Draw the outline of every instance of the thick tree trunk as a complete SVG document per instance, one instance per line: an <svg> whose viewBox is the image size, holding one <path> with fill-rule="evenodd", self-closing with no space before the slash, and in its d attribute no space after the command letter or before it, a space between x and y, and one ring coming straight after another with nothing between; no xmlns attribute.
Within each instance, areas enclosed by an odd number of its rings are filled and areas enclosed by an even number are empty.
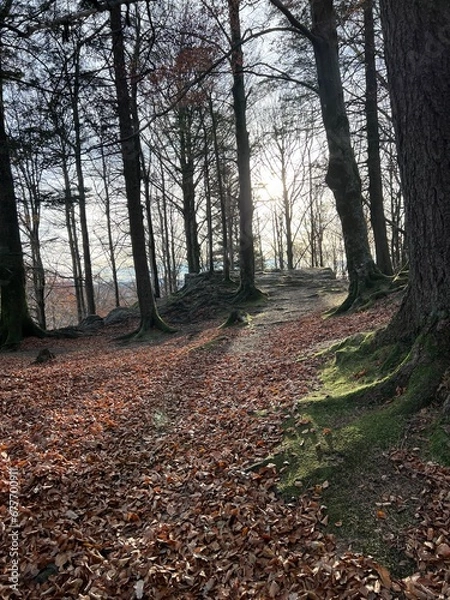
<svg viewBox="0 0 450 600"><path fill-rule="evenodd" d="M361 181L351 142L349 126L344 100L342 82L339 68L338 47L335 13L332 0L311 0L313 46L315 55L322 112L329 150L329 163L326 181L334 195L338 214L341 222L347 259L347 267L350 285L349 297L343 308L349 308L368 285L376 272L376 268L370 252L366 223L363 211Z"/></svg>
<svg viewBox="0 0 450 600"><path fill-rule="evenodd" d="M374 285L382 276L375 264L371 255L366 224L363 209L361 182L351 142L349 124L344 101L343 89L339 66L337 29L333 0L310 0L312 23L312 29L309 30L297 20L281 0L270 0L285 15L300 34L308 38L314 49L322 114L329 150L329 163L326 181L334 195L342 229L346 254L348 275L350 284L348 297L339 310L346 310L362 301Z"/></svg>
<svg viewBox="0 0 450 600"><path fill-rule="evenodd" d="M414 335L430 322L449 318L450 308L450 84L450 3L446 0L382 0L381 5L394 124L396 131L400 168L405 201L406 227L408 232L409 282L407 296L392 326L398 336Z"/></svg>
<svg viewBox="0 0 450 600"><path fill-rule="evenodd" d="M369 179L370 215L375 244L377 265L382 273L389 276L393 273L386 228L386 222L384 209L383 190L381 169L378 112L378 87L375 54L375 40L373 10L373 0L366 0L364 7L364 30L366 90L365 103L367 138L367 160Z"/></svg>
<svg viewBox="0 0 450 600"><path fill-rule="evenodd" d="M28 310L25 287L25 273L22 248L19 230L19 222L11 166L9 144L5 128L5 113L3 100L2 69L2 46L0 40L0 295L0 349L16 349L24 337L28 335L43 335L42 331L33 323Z"/></svg>
<svg viewBox="0 0 450 600"><path fill-rule="evenodd" d="M240 0L228 0L232 50L231 61L233 76L233 104L235 119L235 124L239 181L240 240L239 244L240 252L239 258L240 276L240 287L238 291L238 298L250 298L260 295L255 285L255 268L253 222L253 205L251 185L250 158L250 148L247 128L246 109L246 97L244 80L243 59L240 18Z"/></svg>
<svg viewBox="0 0 450 600"><path fill-rule="evenodd" d="M152 328L156 328L166 331L170 331L167 325L163 322L158 313L152 287L150 274L147 259L145 233L140 188L140 169L138 131L133 127L131 102L128 86L121 12L121 5L110 8L110 22L113 44L114 69L120 134L121 138L120 142L127 201L133 259L136 277L136 283L139 307L141 315L141 322L138 334L144 334Z"/></svg>

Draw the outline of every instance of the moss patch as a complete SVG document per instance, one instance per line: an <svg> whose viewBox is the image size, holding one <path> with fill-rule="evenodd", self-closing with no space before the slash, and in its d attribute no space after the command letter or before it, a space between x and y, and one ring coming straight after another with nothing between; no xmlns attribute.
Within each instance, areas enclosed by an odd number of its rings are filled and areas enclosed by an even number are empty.
<svg viewBox="0 0 450 600"><path fill-rule="evenodd" d="M417 398L426 378L420 367L413 374L407 387L394 387L396 375L408 359L408 349L397 345L376 348L372 335L357 335L326 352L328 359L321 373L323 387L320 392L297 401L295 412L286 419L283 445L275 461L283 472L281 491L290 500L308 487L320 486L328 512L327 529L337 535L338 546L371 555L384 564L397 576L404 576L413 571L413 565L404 552L404 532L414 521L421 490L421 483L399 472L389 457L392 449L418 442L417 437L410 439L411 422L419 407ZM450 457L450 444L445 436L449 433L441 427L431 438L435 447L441 448L441 454ZM385 388L394 392L380 399L374 392Z"/></svg>

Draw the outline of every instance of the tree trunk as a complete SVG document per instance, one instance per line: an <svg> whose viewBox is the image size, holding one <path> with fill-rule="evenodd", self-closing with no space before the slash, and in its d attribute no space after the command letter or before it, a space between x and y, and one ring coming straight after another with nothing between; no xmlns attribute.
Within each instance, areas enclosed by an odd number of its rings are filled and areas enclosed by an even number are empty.
<svg viewBox="0 0 450 600"><path fill-rule="evenodd" d="M136 334L143 335L152 328L156 328L166 331L170 330L160 317L158 313L151 283L151 279L147 259L145 233L140 193L140 168L138 132L133 126L130 96L128 85L123 30L120 4L110 8L110 22L113 44L113 63L115 79L120 136L120 143L126 192L132 250L135 271L138 300L141 317L140 329Z"/></svg>
<svg viewBox="0 0 450 600"><path fill-rule="evenodd" d="M351 142L349 124L344 101L342 82L339 68L338 47L335 13L332 0L311 0L311 4L313 44L317 69L320 100L329 151L329 163L326 181L335 196L337 210L342 226L350 287L349 298L344 302L343 309L351 307L359 298L366 288L371 286L371 280L377 270L371 255L368 239L367 227L363 211L361 181Z"/></svg>
<svg viewBox="0 0 450 600"><path fill-rule="evenodd" d="M366 224L363 209L361 182L351 142L349 123L346 111L339 65L338 44L335 13L332 0L310 0L312 23L311 31L299 22L280 0L270 0L285 15L300 34L308 38L313 46L315 57L322 114L329 150L329 162L326 181L334 195L342 229L346 254L349 283L349 294L339 310L346 310L362 301L378 279L382 279L382 275L376 267L371 255Z"/></svg>
<svg viewBox="0 0 450 600"><path fill-rule="evenodd" d="M289 200L289 194L287 182L286 156L283 150L281 161L282 159L281 171L283 206L283 211L285 224L286 238L287 270L293 270L294 266L294 245L292 233L292 206Z"/></svg>
<svg viewBox="0 0 450 600"><path fill-rule="evenodd" d="M435 322L448 333L448 319L450 311L450 162L450 77L450 3L446 0L381 0L386 58L390 85L394 124L396 132L401 176L405 203L409 261L409 285L405 300L389 331L398 337L415 336L426 327Z"/></svg>
<svg viewBox="0 0 450 600"><path fill-rule="evenodd" d="M184 106L180 106L178 110L178 116L180 140L180 161L182 181L183 207L183 214L185 231L188 267L189 273L200 273L200 248L198 238L198 226L196 218L195 193L194 172L194 162L192 138L192 116L188 108Z"/></svg>
<svg viewBox="0 0 450 600"><path fill-rule="evenodd" d="M64 208L66 227L68 235L69 247L71 256L73 276L77 309L77 318L79 323L86 315L86 309L84 295L84 290L81 263L76 226L76 221L74 211L74 201L70 184L70 176L67 161L67 155L63 150L62 159L62 167L64 183Z"/></svg>
<svg viewBox="0 0 450 600"><path fill-rule="evenodd" d="M221 225L222 231L222 245L223 267L223 272L224 280L227 281L230 279L230 267L229 244L226 203L226 193L224 188L223 171L221 162L218 135L218 120L216 115L211 97L209 99L209 107L211 118L214 149L214 156L216 167L218 191L220 202Z"/></svg>
<svg viewBox="0 0 450 600"><path fill-rule="evenodd" d="M212 202L210 166L210 158L208 148L208 133L204 124L204 182L206 201L206 211L208 258L208 269L210 273L214 273L214 246L213 225Z"/></svg>
<svg viewBox="0 0 450 600"><path fill-rule="evenodd" d="M5 128L5 113L3 99L2 58L3 47L0 40L0 183L0 295L0 349L16 349L24 337L28 335L43 335L42 331L33 322L30 316L27 303L25 285L25 273L22 248L19 229L19 222L11 166L9 144Z"/></svg>
<svg viewBox="0 0 450 600"><path fill-rule="evenodd" d="M105 210L108 244L108 249L114 293L115 303L116 308L120 306L120 294L118 277L115 253L113 234L113 227L111 217L111 199L109 190L108 173L104 148L103 143L100 146L102 170L103 187L105 202Z"/></svg>
<svg viewBox="0 0 450 600"><path fill-rule="evenodd" d="M384 210L383 190L381 169L378 112L378 87L375 54L375 42L373 8L373 0L366 0L364 7L364 31L366 90L365 102L367 141L367 160L369 180L370 211L372 228L375 242L377 266L383 274L389 275L393 273L386 228L386 222Z"/></svg>
<svg viewBox="0 0 450 600"><path fill-rule="evenodd" d="M86 192L84 182L84 175L82 163L81 132L81 126L79 114L79 92L80 80L79 47L77 47L75 59L76 63L75 68L74 87L71 96L73 120L75 133L75 144L74 148L79 200L79 206L81 237L83 250L84 278L84 287L86 296L87 310L89 314L96 314L95 299L89 237L86 209Z"/></svg>
<svg viewBox="0 0 450 600"><path fill-rule="evenodd" d="M240 265L240 287L238 291L238 298L252 298L260 294L255 285L255 267L253 225L253 205L251 185L250 160L250 150L246 114L246 100L243 65L243 57L239 9L241 0L228 0L232 50L231 61L233 76L233 104L235 119L235 126L237 149L237 159L239 178L239 188L240 240L239 244L240 252L239 259Z"/></svg>

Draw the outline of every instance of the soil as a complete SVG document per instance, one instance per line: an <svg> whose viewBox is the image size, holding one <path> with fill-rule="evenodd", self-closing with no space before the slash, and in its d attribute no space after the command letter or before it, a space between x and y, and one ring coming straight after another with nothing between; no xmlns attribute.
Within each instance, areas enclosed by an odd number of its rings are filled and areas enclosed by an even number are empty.
<svg viewBox="0 0 450 600"><path fill-rule="evenodd" d="M189 275L183 288L168 301L162 300L159 304L159 309L163 317L171 323L183 325L196 324L204 320L225 319L231 311L237 309L251 317L252 325L258 328L290 321L319 310L326 310L339 304L345 298L348 285L345 280L338 280L332 270L315 268L296 270L287 272L275 271L259 272L256 276L256 286L267 295L264 301L237 306L234 301L234 293L238 287L237 276L230 282L224 283L221 273L211 274Z"/></svg>

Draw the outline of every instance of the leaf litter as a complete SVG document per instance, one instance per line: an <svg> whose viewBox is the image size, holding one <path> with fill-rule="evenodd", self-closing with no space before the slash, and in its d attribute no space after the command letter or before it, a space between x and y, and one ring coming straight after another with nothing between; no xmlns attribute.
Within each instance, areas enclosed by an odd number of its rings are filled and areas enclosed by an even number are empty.
<svg viewBox="0 0 450 600"><path fill-rule="evenodd" d="M391 457L398 471L424 481L416 525L406 532L406 551L416 565L414 574L396 581L385 567L369 556L338 550L334 536L326 531L328 516L320 493L329 483L305 491L298 499L288 502L276 492L280 474L272 463L250 468L272 454L281 443L283 421L292 411L297 399L318 385L316 349L328 342L386 323L390 312L386 304L364 312L324 321L318 313L266 328L253 344L240 344L250 329L222 330L211 324L195 335L181 335L158 344L123 348L113 347L106 332L88 339L64 341L53 362L30 367L29 353L43 342L28 341L24 353L2 358L0 400L2 405L0 507L1 518L0 597L36 599L232 599L324 600L341 599L444 599L450 597L450 470L432 463L424 464L415 453L399 450ZM10 467L17 469L19 493L19 592L16 596L9 583L12 521L9 508Z"/></svg>

